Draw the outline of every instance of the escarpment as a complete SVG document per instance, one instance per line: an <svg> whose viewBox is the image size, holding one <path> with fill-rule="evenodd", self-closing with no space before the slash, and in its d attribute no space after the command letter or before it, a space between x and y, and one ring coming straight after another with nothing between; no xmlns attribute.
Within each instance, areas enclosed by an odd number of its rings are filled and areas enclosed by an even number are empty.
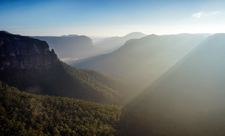
<svg viewBox="0 0 225 136"><path fill-rule="evenodd" d="M59 63L59 61L56 54L55 54L54 50L50 51L49 48L48 44L44 41L40 41L40 40L29 37L17 35L10 34L3 31L0 31L0 70L3 71L11 69L28 69L33 68L37 69L42 68L47 68L52 64Z"/></svg>

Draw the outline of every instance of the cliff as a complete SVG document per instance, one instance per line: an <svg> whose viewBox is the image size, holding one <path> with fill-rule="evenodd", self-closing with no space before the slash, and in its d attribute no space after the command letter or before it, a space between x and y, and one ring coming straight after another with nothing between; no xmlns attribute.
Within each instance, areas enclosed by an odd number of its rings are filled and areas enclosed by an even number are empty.
<svg viewBox="0 0 225 136"><path fill-rule="evenodd" d="M49 51L49 47L47 43L33 38L22 36L9 34L5 32L0 31L0 81L1 81L17 88L22 91L28 92L34 94L57 96L67 97L80 99L95 102L107 104L114 104L119 103L121 100L122 102L120 90L125 90L122 81L118 79L105 75L95 71L87 70L83 70L72 67L58 60L58 58L54 51Z"/></svg>
<svg viewBox="0 0 225 136"><path fill-rule="evenodd" d="M48 44L44 41L43 41L29 37L11 34L4 31L0 31L0 70L3 71L7 69L24 69L37 68L35 69L42 68L47 68L52 64L59 63L59 61L57 56L54 51L54 50L50 51L49 48Z"/></svg>
<svg viewBox="0 0 225 136"><path fill-rule="evenodd" d="M55 51L59 59L60 59L65 62L68 62L72 60L80 59L89 57L100 53L104 51L104 50L101 49L94 46L91 39L90 38L86 36L71 35L67 36L60 36L62 37L56 36L38 36L32 37L41 40L46 41L51 49L53 48Z"/></svg>

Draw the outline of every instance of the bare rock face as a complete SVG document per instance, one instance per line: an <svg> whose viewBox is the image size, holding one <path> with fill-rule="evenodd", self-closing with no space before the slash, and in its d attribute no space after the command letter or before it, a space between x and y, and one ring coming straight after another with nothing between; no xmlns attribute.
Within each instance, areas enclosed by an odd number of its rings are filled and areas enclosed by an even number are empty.
<svg viewBox="0 0 225 136"><path fill-rule="evenodd" d="M59 60L57 56L54 51L54 50L50 51L49 48L48 44L44 41L40 41L40 40L29 37L17 35L10 34L6 32L2 31L0 31L0 70L3 71L6 69L27 69L34 68L38 69L39 68L47 68L52 64L59 63Z"/></svg>

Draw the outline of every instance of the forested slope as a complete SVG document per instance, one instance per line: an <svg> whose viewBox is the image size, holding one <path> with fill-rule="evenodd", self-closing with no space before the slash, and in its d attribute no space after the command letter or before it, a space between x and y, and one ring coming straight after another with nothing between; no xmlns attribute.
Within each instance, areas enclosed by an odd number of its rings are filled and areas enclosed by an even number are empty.
<svg viewBox="0 0 225 136"><path fill-rule="evenodd" d="M0 135L4 136L9 135L17 136L19 135L23 136L38 135L69 135L73 136L84 135L90 136L99 135L103 135L107 136L112 135L117 135L118 133L115 128L120 118L122 108L114 105L104 105L70 98L49 96L45 95L38 95L22 92L13 87L11 87L4 83L0 81Z"/></svg>
<svg viewBox="0 0 225 136"><path fill-rule="evenodd" d="M1 79L5 82L11 85L18 87L22 91L24 91L36 94L46 94L50 95L68 97L81 99L89 101L102 103L107 104L117 104L122 101L122 97L123 92L128 91L127 87L124 85L122 80L115 78L109 76L92 70L85 70L74 68L62 62L58 64L52 64L49 68L35 69L20 70L16 69L5 71L0 71Z"/></svg>

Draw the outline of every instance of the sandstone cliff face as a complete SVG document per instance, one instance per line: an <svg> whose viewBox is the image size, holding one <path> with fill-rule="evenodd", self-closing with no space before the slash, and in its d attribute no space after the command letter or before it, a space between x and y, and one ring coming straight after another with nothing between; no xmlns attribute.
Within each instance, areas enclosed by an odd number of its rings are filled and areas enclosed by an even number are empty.
<svg viewBox="0 0 225 136"><path fill-rule="evenodd" d="M59 61L56 54L55 54L54 50L50 51L49 48L48 44L44 41L40 41L40 40L28 37L17 35L13 35L3 31L0 31L0 70L3 71L6 69L20 69L41 68L47 68L52 64L58 63Z"/></svg>

